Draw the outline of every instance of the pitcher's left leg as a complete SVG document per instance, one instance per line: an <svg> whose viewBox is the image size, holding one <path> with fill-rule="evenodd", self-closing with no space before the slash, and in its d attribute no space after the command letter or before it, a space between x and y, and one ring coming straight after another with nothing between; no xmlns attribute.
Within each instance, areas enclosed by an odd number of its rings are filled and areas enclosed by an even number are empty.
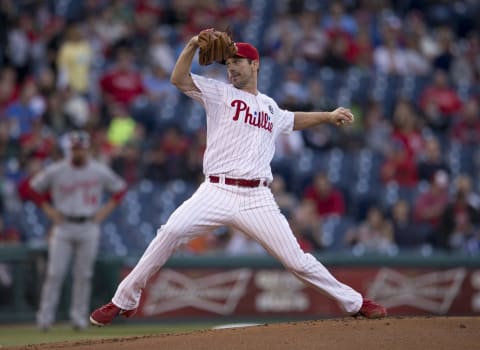
<svg viewBox="0 0 480 350"><path fill-rule="evenodd" d="M284 265L286 269L294 274L305 283L311 285L324 294L337 301L339 305L346 313L353 314L357 313L361 308L363 299L361 294L350 287L340 282L313 256L304 252L300 247L286 219L281 213L273 199L273 196L270 200L269 190L265 190L264 197L261 201L257 199L257 206L253 209L240 211L236 219L236 227L254 239L258 242ZM259 202L263 204L258 206Z"/></svg>

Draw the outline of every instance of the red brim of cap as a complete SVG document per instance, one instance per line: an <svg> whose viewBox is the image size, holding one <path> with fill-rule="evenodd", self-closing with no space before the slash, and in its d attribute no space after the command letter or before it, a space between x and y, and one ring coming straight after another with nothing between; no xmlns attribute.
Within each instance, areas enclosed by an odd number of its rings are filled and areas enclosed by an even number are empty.
<svg viewBox="0 0 480 350"><path fill-rule="evenodd" d="M235 44L237 48L237 52L235 56L232 57L236 58L243 58L253 60L259 60L259 56L258 51L254 46L248 43L238 42L239 43L235 43ZM219 62L222 64L226 64L226 61L222 61L224 62Z"/></svg>

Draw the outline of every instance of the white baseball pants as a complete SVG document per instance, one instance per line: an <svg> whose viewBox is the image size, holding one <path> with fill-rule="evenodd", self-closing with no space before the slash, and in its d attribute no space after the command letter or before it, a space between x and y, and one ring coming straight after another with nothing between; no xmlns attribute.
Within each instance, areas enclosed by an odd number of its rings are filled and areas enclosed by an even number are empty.
<svg viewBox="0 0 480 350"><path fill-rule="evenodd" d="M265 187L249 188L210 183L207 179L196 192L171 215L166 224L161 227L135 267L120 284L112 300L115 305L126 310L134 309L138 306L142 290L146 285L150 277L158 271L177 248L191 239L221 226L231 226L243 232L261 244L269 253L280 261L287 270L291 272L301 280L336 301L347 314L357 313L361 307L363 299L360 293L340 282L317 260L313 256L302 251L286 219L280 211L269 188Z"/></svg>

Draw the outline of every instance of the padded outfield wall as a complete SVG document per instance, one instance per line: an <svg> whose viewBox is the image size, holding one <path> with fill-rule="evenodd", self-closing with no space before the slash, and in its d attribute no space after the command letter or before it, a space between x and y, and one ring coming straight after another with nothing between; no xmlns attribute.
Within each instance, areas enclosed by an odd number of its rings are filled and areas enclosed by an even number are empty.
<svg viewBox="0 0 480 350"><path fill-rule="evenodd" d="M249 257L206 256L200 257L173 257L151 280L145 289L139 311L134 318L138 320L161 321L224 320L308 319L338 317L343 315L336 304L310 287L301 283L272 258L255 256ZM338 279L386 306L390 315L480 315L480 257L436 254L426 257L415 254L400 254L392 257L371 255L358 257L350 255L335 254L317 256ZM45 265L46 251L41 249L28 249L21 247L1 247L0 252L0 272L9 274L10 278L0 278L0 322L33 321L40 293ZM123 259L116 257L104 258L97 260L92 300L92 307L100 305L109 300L121 278L129 272L137 259ZM66 281L58 315L59 319L67 319L70 277Z"/></svg>

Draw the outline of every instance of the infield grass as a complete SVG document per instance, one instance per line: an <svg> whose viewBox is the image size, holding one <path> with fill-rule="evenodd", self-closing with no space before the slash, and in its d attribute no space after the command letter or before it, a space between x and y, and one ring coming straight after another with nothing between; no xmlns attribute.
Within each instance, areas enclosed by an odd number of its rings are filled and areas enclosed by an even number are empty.
<svg viewBox="0 0 480 350"><path fill-rule="evenodd" d="M141 324L135 323L133 324L123 324L113 325L106 327L90 327L82 331L74 331L69 324L60 324L53 326L48 332L41 331L34 325L6 325L0 324L0 348L7 346L28 345L33 344L48 343L79 340L86 339L99 339L151 335L170 333L179 333L212 328L214 324L201 323L193 324L177 324L151 323Z"/></svg>

